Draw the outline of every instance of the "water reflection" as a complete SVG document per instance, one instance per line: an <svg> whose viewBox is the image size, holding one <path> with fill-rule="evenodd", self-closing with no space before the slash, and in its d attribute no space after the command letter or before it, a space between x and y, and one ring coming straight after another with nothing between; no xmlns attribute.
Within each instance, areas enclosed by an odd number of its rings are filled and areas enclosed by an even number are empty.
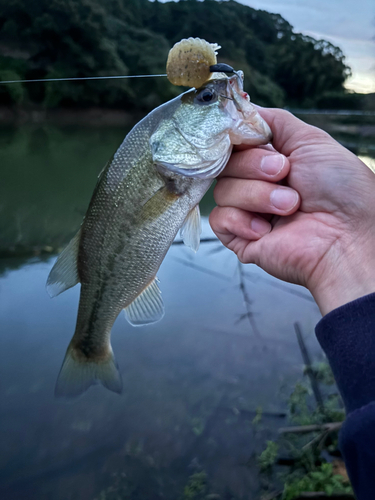
<svg viewBox="0 0 375 500"><path fill-rule="evenodd" d="M244 268L244 277L259 335L255 335L246 319L239 321L246 311L239 280L237 259L228 251L213 252L217 243L207 243L193 259L190 251L180 246L172 247L159 273L166 310L165 318L159 323L148 327L132 328L121 314L113 328L113 347L124 379L124 393L120 397L99 386L93 387L78 401L68 404L53 399L55 380L74 327L79 291L77 287L52 300L46 295L44 283L54 260L29 262L19 269L7 271L0 280L1 293L0 310L2 333L1 365L2 369L1 460L0 465L4 499L77 498L91 500L114 481L112 473L126 473L126 479L116 487L133 490L131 498L179 498L190 474L203 468L208 475L212 491L223 496L226 490L235 498L246 498L260 488L253 454L260 454L265 439L274 433L283 413L286 395L303 368L292 326L294 320L300 321L308 335L307 342L316 360L322 356L312 332L320 313L306 292L290 285L282 292L275 286L279 283L252 266ZM264 417L261 432L251 424L258 406L271 415ZM160 494L153 496L147 490L157 484ZM205 220L205 237L212 236ZM182 262L192 262L196 268L187 266ZM305 296L291 295L297 291Z"/></svg>
<svg viewBox="0 0 375 500"><path fill-rule="evenodd" d="M57 252L76 232L86 211L98 174L120 144L128 131L127 127L90 128L67 126L62 128L44 125L26 125L20 128L10 127L0 127L0 160L2 180L0 184L0 257L37 255ZM375 126L370 120L375 121L375 117L339 116L305 114L301 117L308 122L326 129L363 158L370 168L374 157L373 142L375 135ZM213 205L212 189L201 203L202 214L208 214Z"/></svg>
<svg viewBox="0 0 375 500"><path fill-rule="evenodd" d="M0 160L2 179L0 186L0 253L9 249L19 253L27 252L35 247L35 251L51 246L55 248L65 244L67 238L77 230L86 211L98 174L121 142L127 131L121 128L87 129L26 126L10 133L1 129L2 144L0 148Z"/></svg>
<svg viewBox="0 0 375 500"><path fill-rule="evenodd" d="M167 313L161 322L147 327L132 328L121 314L113 327L113 346L124 380L124 393L120 397L99 386L91 388L79 401L68 404L53 399L54 384L67 346L74 330L80 287L69 290L52 301L45 292L45 282L57 251L77 229L84 214L99 172L127 133L121 127L94 129L38 126L0 129L0 251L5 258L0 259L1 398L0 423L0 497L9 500L115 499L150 500L181 498L189 477L196 472L206 472L212 498L255 499L259 482L255 458L281 425L289 389L302 374L302 362L293 328L293 321L300 321L312 356L316 361L323 357L312 331L320 315L310 295L300 287L284 284L268 276L254 266L239 266L235 256L214 241L203 244L196 257L182 245L173 245L159 273ZM363 154L365 163L371 164L372 149L363 144L363 136L351 134L350 139ZM263 407L264 416L260 428L251 424L257 407ZM209 193L202 203L202 212L207 214L212 206L212 197ZM203 237L213 238L205 218ZM249 300L245 305L244 286Z"/></svg>

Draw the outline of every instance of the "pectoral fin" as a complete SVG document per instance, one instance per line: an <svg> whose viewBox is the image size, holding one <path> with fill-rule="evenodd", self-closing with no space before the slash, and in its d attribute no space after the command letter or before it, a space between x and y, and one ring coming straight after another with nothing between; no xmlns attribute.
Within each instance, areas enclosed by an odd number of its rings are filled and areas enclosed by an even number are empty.
<svg viewBox="0 0 375 500"><path fill-rule="evenodd" d="M48 277L46 285L47 291L51 297L55 297L64 291L76 285L79 281L78 270L77 265L79 245L81 234L81 229L80 229L59 256L52 269Z"/></svg>
<svg viewBox="0 0 375 500"><path fill-rule="evenodd" d="M200 214L199 205L196 205L189 213L184 222L182 226L180 231L180 235L183 240L184 244L190 248L196 253L199 248L200 240L200 236L202 231L201 220Z"/></svg>
<svg viewBox="0 0 375 500"><path fill-rule="evenodd" d="M132 303L124 309L125 316L129 323L135 326L140 326L146 324L150 324L159 321L164 315L164 306L159 287L157 278L155 278Z"/></svg>

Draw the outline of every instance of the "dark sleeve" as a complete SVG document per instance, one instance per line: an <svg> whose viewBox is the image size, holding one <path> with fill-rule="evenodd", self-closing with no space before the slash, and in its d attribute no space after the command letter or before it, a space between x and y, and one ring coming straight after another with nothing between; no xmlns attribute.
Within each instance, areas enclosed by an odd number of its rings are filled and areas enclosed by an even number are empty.
<svg viewBox="0 0 375 500"><path fill-rule="evenodd" d="M375 500L375 494L375 293L363 297L334 310L325 316L318 324L316 328L316 334L319 341L328 358L347 411L347 417L340 434L340 446L357 500Z"/></svg>

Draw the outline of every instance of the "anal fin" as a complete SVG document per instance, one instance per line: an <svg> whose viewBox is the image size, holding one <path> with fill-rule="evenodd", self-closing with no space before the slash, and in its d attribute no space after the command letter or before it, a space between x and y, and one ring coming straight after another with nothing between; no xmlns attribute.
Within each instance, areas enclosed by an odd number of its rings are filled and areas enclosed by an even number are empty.
<svg viewBox="0 0 375 500"><path fill-rule="evenodd" d="M48 277L46 285L47 290L50 296L54 297L66 290L76 285L79 281L78 270L77 265L79 246L81 234L81 228L61 253L58 257Z"/></svg>
<svg viewBox="0 0 375 500"><path fill-rule="evenodd" d="M154 323L160 320L164 315L164 306L159 287L157 278L155 278L132 303L124 309L125 316L129 323L135 326L141 326L141 325Z"/></svg>
<svg viewBox="0 0 375 500"><path fill-rule="evenodd" d="M202 231L201 220L200 214L199 205L196 205L189 213L186 218L181 228L180 233L182 239L185 245L192 249L194 252L198 252L200 241L200 236Z"/></svg>

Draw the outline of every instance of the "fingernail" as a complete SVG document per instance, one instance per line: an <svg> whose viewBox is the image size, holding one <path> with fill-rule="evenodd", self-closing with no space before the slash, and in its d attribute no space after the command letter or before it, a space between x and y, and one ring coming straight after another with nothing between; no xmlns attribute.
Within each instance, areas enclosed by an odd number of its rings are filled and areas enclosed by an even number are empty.
<svg viewBox="0 0 375 500"><path fill-rule="evenodd" d="M251 229L257 234L262 236L270 232L271 227L269 223L263 219L257 218L253 218L251 222Z"/></svg>
<svg viewBox="0 0 375 500"><path fill-rule="evenodd" d="M274 207L280 210L287 211L291 210L298 202L298 196L297 192L287 188L278 188L271 192L270 200Z"/></svg>
<svg viewBox="0 0 375 500"><path fill-rule="evenodd" d="M267 155L262 158L260 167L262 171L268 175L276 176L282 169L285 163L285 156L280 154L270 154L272 155Z"/></svg>

